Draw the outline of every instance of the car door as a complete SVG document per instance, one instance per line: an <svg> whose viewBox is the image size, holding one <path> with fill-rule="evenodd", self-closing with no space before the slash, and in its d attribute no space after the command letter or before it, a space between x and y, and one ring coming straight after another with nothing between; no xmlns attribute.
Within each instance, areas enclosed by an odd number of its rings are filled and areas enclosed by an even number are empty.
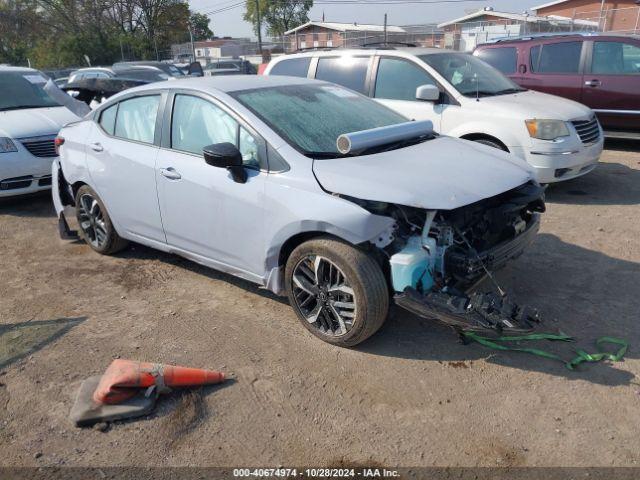
<svg viewBox="0 0 640 480"><path fill-rule="evenodd" d="M105 204L112 219L130 235L165 243L156 191L155 164L159 149L160 133L160 116L161 93L135 96L121 101L100 112L88 139L86 150L87 165L95 188Z"/></svg>
<svg viewBox="0 0 640 480"><path fill-rule="evenodd" d="M542 42L531 46L529 54L530 63L528 75L522 75L518 83L526 88L556 95L580 102L582 94L582 86L583 52L583 40L571 40L568 41Z"/></svg>
<svg viewBox="0 0 640 480"><path fill-rule="evenodd" d="M262 248L255 248L264 244L264 190L267 177L265 143L255 132L222 104L207 96L186 92L176 92L168 100L163 131L163 140L157 163L158 194L167 244L199 259L213 261L218 269L227 270L226 266L253 274L261 274L264 269ZM246 183L235 183L229 171L205 163L202 152L205 146L225 142L233 143L241 151L248 176Z"/></svg>
<svg viewBox="0 0 640 480"><path fill-rule="evenodd" d="M440 131L442 114L445 105L439 102L431 102L416 99L416 91L419 86L426 85L432 85L440 88L434 78L421 66L412 60L388 56L379 56L374 64L375 78L372 83L371 96L376 100L386 106L411 119L432 121L436 131Z"/></svg>
<svg viewBox="0 0 640 480"><path fill-rule="evenodd" d="M640 42L624 41L612 39L603 39L589 42L589 52L586 71L583 80L582 103L595 110L605 129L616 130L640 132Z"/></svg>

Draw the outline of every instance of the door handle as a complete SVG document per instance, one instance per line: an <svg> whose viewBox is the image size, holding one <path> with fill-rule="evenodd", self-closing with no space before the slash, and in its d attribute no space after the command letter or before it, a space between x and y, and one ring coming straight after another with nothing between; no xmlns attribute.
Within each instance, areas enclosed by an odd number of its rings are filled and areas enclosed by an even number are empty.
<svg viewBox="0 0 640 480"><path fill-rule="evenodd" d="M160 171L161 175L171 180L177 180L181 179L181 175L172 167L167 167L169 168L162 168Z"/></svg>
<svg viewBox="0 0 640 480"><path fill-rule="evenodd" d="M98 152L102 152L104 149L102 145L98 142L95 143L91 144L90 143L90 148L94 151Z"/></svg>
<svg viewBox="0 0 640 480"><path fill-rule="evenodd" d="M596 87L601 86L601 84L602 84L600 80L594 79L595 80L591 80L585 81L585 86Z"/></svg>

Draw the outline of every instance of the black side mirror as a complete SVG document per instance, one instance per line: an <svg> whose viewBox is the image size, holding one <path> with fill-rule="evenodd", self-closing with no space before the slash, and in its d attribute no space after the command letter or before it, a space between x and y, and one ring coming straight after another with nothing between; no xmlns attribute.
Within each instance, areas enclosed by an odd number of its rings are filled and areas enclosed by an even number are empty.
<svg viewBox="0 0 640 480"><path fill-rule="evenodd" d="M220 168L226 168L231 174L234 181L238 183L245 183L247 180L247 174L244 168L243 163L242 156L239 150L231 143L226 142L207 146L203 148L203 155L206 163L212 166Z"/></svg>

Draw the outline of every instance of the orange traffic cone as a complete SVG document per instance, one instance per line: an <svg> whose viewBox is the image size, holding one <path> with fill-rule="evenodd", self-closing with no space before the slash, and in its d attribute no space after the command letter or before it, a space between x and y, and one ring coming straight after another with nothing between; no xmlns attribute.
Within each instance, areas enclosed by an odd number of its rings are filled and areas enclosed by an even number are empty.
<svg viewBox="0 0 640 480"><path fill-rule="evenodd" d="M225 375L221 372L174 366L117 359L113 361L102 376L93 376L82 382L70 414L71 418L77 426L86 426L96 423L140 416L150 413L159 394L169 391L171 387L199 386L219 383L225 381Z"/></svg>
<svg viewBox="0 0 640 480"><path fill-rule="evenodd" d="M193 368L117 359L112 362L103 375L93 395L93 400L98 403L111 404L116 404L133 397L140 392L136 389L151 387L155 385L159 393L163 393L169 387L197 386L215 384L224 381L224 373Z"/></svg>

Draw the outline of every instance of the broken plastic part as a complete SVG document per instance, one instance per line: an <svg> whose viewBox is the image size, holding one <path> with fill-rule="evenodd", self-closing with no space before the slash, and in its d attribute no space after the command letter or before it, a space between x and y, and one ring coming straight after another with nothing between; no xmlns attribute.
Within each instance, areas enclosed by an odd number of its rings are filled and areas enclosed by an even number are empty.
<svg viewBox="0 0 640 480"><path fill-rule="evenodd" d="M454 328L459 332L466 331L492 331L502 335L519 334L532 331L541 321L538 312L533 308L526 306L520 306L494 293L474 293L469 296L461 293L444 291L430 292L423 295L413 288L406 288L402 294L396 295L395 300L399 306L421 317L438 321Z"/></svg>

